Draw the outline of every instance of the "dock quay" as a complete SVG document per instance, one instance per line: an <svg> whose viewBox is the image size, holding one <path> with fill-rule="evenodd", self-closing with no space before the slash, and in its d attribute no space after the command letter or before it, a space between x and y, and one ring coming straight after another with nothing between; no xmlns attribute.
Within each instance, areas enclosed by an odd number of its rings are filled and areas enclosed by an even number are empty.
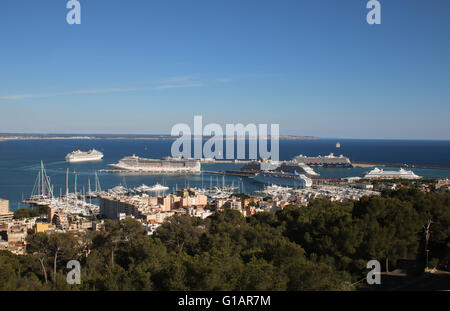
<svg viewBox="0 0 450 311"><path fill-rule="evenodd" d="M237 164L244 163L244 164L252 161L254 160L214 160L214 159L212 160L202 161L203 165L204 164L212 163L221 164L219 163L228 164L232 163L231 164L235 163Z"/></svg>
<svg viewBox="0 0 450 311"><path fill-rule="evenodd" d="M252 177L256 174L252 172L228 170L226 171L201 171L202 174L208 174L225 175L229 175L247 177Z"/></svg>
<svg viewBox="0 0 450 311"><path fill-rule="evenodd" d="M134 170L114 169L102 169L97 172L108 173L113 173L131 175L196 175L202 173L200 172L189 172L183 171L175 172L177 171L172 172L166 171L148 171Z"/></svg>

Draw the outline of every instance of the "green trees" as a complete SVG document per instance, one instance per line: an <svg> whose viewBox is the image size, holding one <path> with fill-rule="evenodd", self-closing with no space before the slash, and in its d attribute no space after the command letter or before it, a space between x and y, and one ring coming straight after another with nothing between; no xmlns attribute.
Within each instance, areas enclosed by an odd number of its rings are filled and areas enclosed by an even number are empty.
<svg viewBox="0 0 450 311"><path fill-rule="evenodd" d="M359 255L363 258L374 258L385 261L385 269L389 272L389 260L395 265L398 259L404 258L414 259L419 246L420 238L418 234L421 229L421 224L419 215L409 202L402 201L396 198L384 198L372 197L370 198L364 198L355 205L355 216L361 220L361 230L364 234L363 242L360 247L360 251Z"/></svg>
<svg viewBox="0 0 450 311"><path fill-rule="evenodd" d="M430 250L430 259L439 263L441 259L450 256L450 198L449 191L430 194L426 194L415 189L402 189L388 194L390 197L397 198L404 201L409 202L418 213L420 222L420 247L418 256L422 259L422 264L425 268L426 249ZM429 235L427 239L427 227Z"/></svg>
<svg viewBox="0 0 450 311"><path fill-rule="evenodd" d="M363 233L360 229L358 220L352 218L353 203L349 202L345 203L337 203L322 199L313 201L308 207L299 208L291 207L282 211L277 215L285 228L285 233L290 239L303 247L308 255L317 257L321 261L326 262L339 270L354 272L366 267L355 267L355 263L353 259L357 250L363 239Z"/></svg>
<svg viewBox="0 0 450 311"><path fill-rule="evenodd" d="M64 266L66 262L77 258L79 251L76 239L72 234L64 233L55 233L48 235L44 233L36 233L38 234L27 236L27 253L32 254L39 262L41 266L43 276L46 284L48 281L48 265L52 265L52 274L53 282L57 284L57 271L58 265Z"/></svg>
<svg viewBox="0 0 450 311"><path fill-rule="evenodd" d="M360 201L339 203L323 200L315 200L307 207L298 208L292 205L277 213L277 217L287 237L304 248L309 257L314 256L323 262L327 263L339 271L346 271L352 274L354 281L364 275L367 260L376 259L385 264L385 268L388 272L391 263L394 267L399 259L413 259L424 256L421 251L424 241L424 229L427 219L432 219L434 228L430 244L434 254L443 259L448 252L450 202L448 193L426 194L417 190L408 190L402 189L382 197L363 197Z"/></svg>
<svg viewBox="0 0 450 311"><path fill-rule="evenodd" d="M18 256L0 250L0 290L244 290L353 290L352 284L366 275L366 265L369 260L376 259L385 264L385 269L393 269L399 259L418 259L424 268L425 262L425 248L430 251L430 262L439 266L439 261L449 255L450 231L450 193L425 193L414 190L402 189L395 192L386 193L380 197L364 197L360 201L339 203L321 199L303 207L289 206L275 214L261 213L245 218L237 210L226 210L215 214L204 220L181 215L170 217L151 237L137 220L128 218L122 221L106 221L104 230L97 232L93 231L77 235L62 233L28 235L27 240L27 256ZM68 285L65 281L67 260L78 259L81 264L81 285Z"/></svg>
<svg viewBox="0 0 450 311"><path fill-rule="evenodd" d="M39 206L41 207L31 209L27 208L25 208L17 209L14 213L14 219L20 219L38 217L42 215L46 215L48 212L48 207L46 206Z"/></svg>
<svg viewBox="0 0 450 311"><path fill-rule="evenodd" d="M0 251L0 291L27 290L39 290L43 288L41 281L33 271L36 271L35 266L29 257L15 255L7 251Z"/></svg>
<svg viewBox="0 0 450 311"><path fill-rule="evenodd" d="M205 231L204 227L199 219L186 216L187 215L174 215L159 228L155 234L156 237L160 238L169 249L178 252L186 251L192 253L201 236Z"/></svg>

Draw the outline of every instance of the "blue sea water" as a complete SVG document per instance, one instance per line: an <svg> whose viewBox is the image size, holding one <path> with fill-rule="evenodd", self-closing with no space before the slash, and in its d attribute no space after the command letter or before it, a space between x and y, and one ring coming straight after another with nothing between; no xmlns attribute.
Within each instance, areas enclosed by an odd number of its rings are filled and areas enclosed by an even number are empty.
<svg viewBox="0 0 450 311"><path fill-rule="evenodd" d="M170 155L172 140L97 139L87 140L21 140L0 142L0 198L9 199L11 211L23 206L20 201L30 195L42 160L53 185L55 194L65 193L66 168L70 171L69 183L70 191L74 190L74 171L77 176L77 188L79 192L84 188L87 192L88 180L94 185L94 171L108 168L107 164L115 163L123 157L133 154L150 158L159 158ZM280 140L280 160L288 160L299 154L314 156L321 154L326 155L332 152L338 155L343 154L353 161L434 165L450 166L450 141L373 140L339 140L341 148L336 148L337 139L321 139L317 140ZM122 184L132 188L144 184L150 185L161 183L169 186L172 190L186 186L209 187L210 183L214 186L223 182L222 177L213 174L172 176L119 175L114 173L98 173L103 190ZM105 154L103 161L74 164L64 162L64 155L78 148L85 150L96 148ZM361 176L371 168L317 168L316 171L325 177L338 177ZM262 188L262 185L250 179L233 176L225 176L225 184L242 185L244 192L251 192ZM450 177L450 170L426 169L412 169L419 175L426 177ZM202 171L238 170L243 164L227 164L202 164Z"/></svg>

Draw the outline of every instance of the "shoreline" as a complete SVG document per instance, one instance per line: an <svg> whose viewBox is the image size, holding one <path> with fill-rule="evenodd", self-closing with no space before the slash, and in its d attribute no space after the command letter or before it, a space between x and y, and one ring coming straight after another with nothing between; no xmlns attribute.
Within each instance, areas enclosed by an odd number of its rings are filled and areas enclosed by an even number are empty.
<svg viewBox="0 0 450 311"><path fill-rule="evenodd" d="M147 135L132 135L128 136L112 135L98 136L94 135L90 136L57 136L58 134L54 136L22 135L0 136L0 142L5 141L30 140L119 140L123 139L130 140L175 140L181 138L181 136L161 135ZM279 139L288 140L318 140L321 138L309 136L279 136ZM222 140L237 139L235 140L249 139L249 137L228 137L224 136ZM208 136L204 136L201 138L205 140L213 137ZM191 137L195 140L199 138L196 137ZM266 138L270 140L270 136Z"/></svg>

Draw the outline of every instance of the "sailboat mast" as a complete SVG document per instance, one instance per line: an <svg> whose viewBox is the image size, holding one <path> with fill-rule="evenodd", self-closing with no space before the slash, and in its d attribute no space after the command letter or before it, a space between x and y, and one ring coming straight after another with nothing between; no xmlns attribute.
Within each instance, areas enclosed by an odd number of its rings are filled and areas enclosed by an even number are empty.
<svg viewBox="0 0 450 311"><path fill-rule="evenodd" d="M98 180L97 173L95 170L95 178L94 176L95 180L95 192L97 195L98 191Z"/></svg>
<svg viewBox="0 0 450 311"><path fill-rule="evenodd" d="M42 194L41 192L42 197L45 197L44 179L43 168L43 162L41 159L41 186Z"/></svg>
<svg viewBox="0 0 450 311"><path fill-rule="evenodd" d="M69 180L68 182L69 171L69 168L67 168L66 173L66 197L68 197L69 191L68 184Z"/></svg>

